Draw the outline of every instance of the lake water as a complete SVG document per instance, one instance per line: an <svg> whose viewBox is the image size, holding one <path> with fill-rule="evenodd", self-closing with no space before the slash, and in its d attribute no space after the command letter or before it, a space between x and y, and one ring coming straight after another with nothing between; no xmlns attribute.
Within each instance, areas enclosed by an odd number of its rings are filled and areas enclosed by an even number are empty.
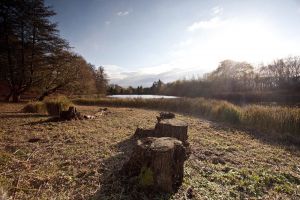
<svg viewBox="0 0 300 200"><path fill-rule="evenodd" d="M135 98L150 99L164 98L166 99L179 98L175 96L156 95L111 95L107 97L118 98Z"/></svg>

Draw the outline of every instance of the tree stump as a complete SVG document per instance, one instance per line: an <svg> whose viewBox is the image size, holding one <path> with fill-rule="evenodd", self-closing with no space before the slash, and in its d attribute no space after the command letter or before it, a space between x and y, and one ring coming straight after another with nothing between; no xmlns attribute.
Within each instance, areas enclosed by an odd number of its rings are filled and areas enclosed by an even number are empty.
<svg viewBox="0 0 300 200"><path fill-rule="evenodd" d="M79 112L77 112L76 108L72 106L70 107L69 107L68 111L62 111L60 114L60 119L63 120L69 120L76 119L74 120L81 119L81 116Z"/></svg>
<svg viewBox="0 0 300 200"><path fill-rule="evenodd" d="M155 137L148 137L137 140L137 144L134 150L130 159L123 167L121 171L121 174L131 177L137 177L139 185L145 188L171 193L176 191L181 184L182 184L184 171L183 166L186 159L186 153L185 148L182 144L182 142L174 138L166 137L157 138Z"/></svg>
<svg viewBox="0 0 300 200"><path fill-rule="evenodd" d="M187 141L188 137L188 126L186 122L176 119L164 119L157 123L155 127L155 137L172 137L177 139L181 141L185 145L189 143Z"/></svg>

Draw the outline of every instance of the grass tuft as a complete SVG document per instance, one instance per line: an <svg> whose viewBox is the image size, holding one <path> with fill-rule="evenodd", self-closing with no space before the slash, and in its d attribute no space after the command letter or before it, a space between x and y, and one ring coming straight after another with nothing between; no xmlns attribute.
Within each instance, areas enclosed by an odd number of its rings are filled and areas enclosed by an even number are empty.
<svg viewBox="0 0 300 200"><path fill-rule="evenodd" d="M30 113L34 113L47 114L56 116L59 115L60 111L67 110L72 104L72 103L67 97L63 96L58 96L54 98L48 98L41 102L29 102L28 105L27 103L23 109L24 112Z"/></svg>

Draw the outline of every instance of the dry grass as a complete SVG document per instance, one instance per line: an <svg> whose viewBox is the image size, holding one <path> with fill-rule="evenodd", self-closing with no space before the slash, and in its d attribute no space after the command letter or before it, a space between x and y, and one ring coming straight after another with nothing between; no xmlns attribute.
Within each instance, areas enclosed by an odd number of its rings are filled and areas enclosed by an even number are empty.
<svg viewBox="0 0 300 200"><path fill-rule="evenodd" d="M276 107L266 106L250 105L243 107L238 106L225 101L200 98L161 99L128 99L106 98L102 98L98 99L77 99L73 101L77 104L84 105L122 106L127 107L144 108L164 110L199 116L211 120L223 122L257 130L267 134L275 140L292 143L300 145L300 108Z"/></svg>
<svg viewBox="0 0 300 200"><path fill-rule="evenodd" d="M54 115L59 115L60 111L67 110L72 104L72 103L67 97L63 96L56 96L58 97L47 98L43 101L35 101L27 103L23 109L24 112L31 113L36 113Z"/></svg>
<svg viewBox="0 0 300 200"><path fill-rule="evenodd" d="M92 120L57 122L48 121L50 116L18 112L25 105L17 104L0 104L0 192L6 193L8 197L16 199L150 199L184 199L189 188L193 191L194 199L258 199L300 199L300 153L298 149L291 147L287 149L269 144L249 133L230 127L193 117L178 115L180 119L187 121L189 125L189 138L192 149L192 154L185 164L184 183L177 193L171 195L153 194L145 194L133 183L125 183L115 174L129 156L134 141L131 138L137 126L149 127L154 125L157 111L125 108L109 108L111 113ZM100 107L93 106L79 106L78 111L85 113L96 113ZM40 138L40 141L33 143L27 142L31 138Z"/></svg>

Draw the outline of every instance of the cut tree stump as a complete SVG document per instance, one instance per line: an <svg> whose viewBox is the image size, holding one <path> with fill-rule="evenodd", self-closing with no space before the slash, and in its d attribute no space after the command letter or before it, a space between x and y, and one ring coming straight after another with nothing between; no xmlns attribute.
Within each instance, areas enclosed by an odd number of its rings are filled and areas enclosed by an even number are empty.
<svg viewBox="0 0 300 200"><path fill-rule="evenodd" d="M79 112L77 112L76 108L72 106L70 107L69 107L68 111L62 111L60 114L60 119L63 120L70 120L75 119L73 120L81 119L82 119L82 118Z"/></svg>
<svg viewBox="0 0 300 200"><path fill-rule="evenodd" d="M182 183L183 179L184 169L184 161L187 159L185 147L183 146L182 142L174 138L166 137L162 137L158 138L154 137L148 137L137 140L137 144L128 162L124 164L124 165L121 171L121 174L131 177L137 177L139 185L145 188L171 193L176 191Z"/></svg>
<svg viewBox="0 0 300 200"><path fill-rule="evenodd" d="M183 142L184 145L188 144L187 140L188 138L188 126L186 122L180 120L173 118L175 119L166 119L162 120L156 124L155 129L155 137L172 137L177 139Z"/></svg>

